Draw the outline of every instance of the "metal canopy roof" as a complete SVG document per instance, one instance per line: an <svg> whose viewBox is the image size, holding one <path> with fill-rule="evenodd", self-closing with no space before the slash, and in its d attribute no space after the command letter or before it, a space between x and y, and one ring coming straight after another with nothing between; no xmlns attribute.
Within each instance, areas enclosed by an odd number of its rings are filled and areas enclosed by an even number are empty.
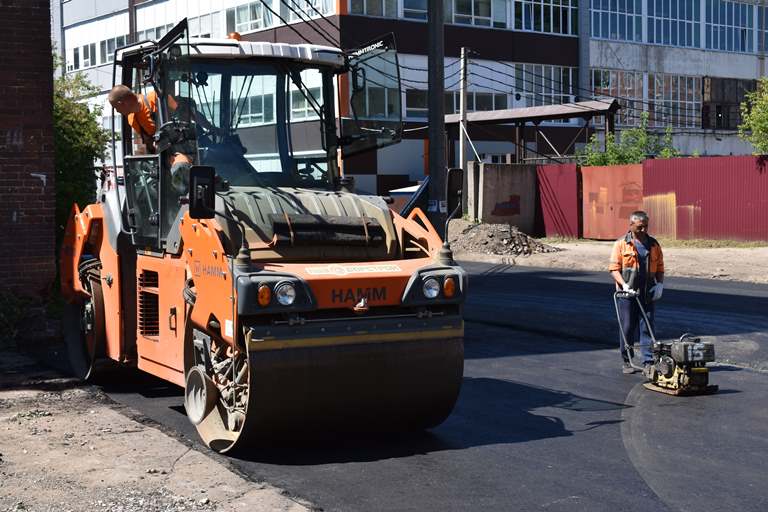
<svg viewBox="0 0 768 512"><path fill-rule="evenodd" d="M614 113L621 108L617 99L610 100L595 100L580 102L532 107L487 111L480 111L467 113L467 122L475 124L496 124L537 122L562 119L591 117ZM457 124L460 119L460 114L445 115L445 124Z"/></svg>

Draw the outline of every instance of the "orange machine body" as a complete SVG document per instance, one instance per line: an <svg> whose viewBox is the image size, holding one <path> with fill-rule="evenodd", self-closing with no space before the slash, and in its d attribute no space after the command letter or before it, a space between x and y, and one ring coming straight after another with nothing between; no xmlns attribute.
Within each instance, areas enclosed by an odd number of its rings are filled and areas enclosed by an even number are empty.
<svg viewBox="0 0 768 512"><path fill-rule="evenodd" d="M184 385L184 342L188 332L193 326L210 331L212 325L219 325L218 339L232 345L239 330L237 310L237 292L232 282L232 263L222 243L221 228L216 219L197 220L185 215L180 224L181 249L175 254L138 250L135 259L135 272L120 272L120 256L104 235L104 210L101 204L92 204L81 211L74 205L62 247L61 283L63 296L70 302L89 296L78 278L78 265L84 258L95 257L102 261L101 275L106 321L106 356L116 361L133 364L151 374L180 386ZM350 310L350 315L363 298L369 307L400 306L408 280L421 268L433 263L442 241L421 210L415 209L407 218L391 213L401 244L406 232L423 249L418 257L394 260L354 262L269 262L252 265L255 270L291 274L303 280L310 288L318 309ZM188 279L194 282L196 300L193 308L184 300L183 291ZM125 275L135 276L135 282L126 288L136 291L134 298L122 295L125 284L120 278Z"/></svg>

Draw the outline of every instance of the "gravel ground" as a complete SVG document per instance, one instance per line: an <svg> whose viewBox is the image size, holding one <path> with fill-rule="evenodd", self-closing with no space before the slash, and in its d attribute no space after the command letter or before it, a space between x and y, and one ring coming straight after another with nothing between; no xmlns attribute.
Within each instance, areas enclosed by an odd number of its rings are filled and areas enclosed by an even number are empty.
<svg viewBox="0 0 768 512"><path fill-rule="evenodd" d="M768 247L719 247L715 248L699 247L666 247L662 244L665 261L665 271L668 276L692 277L760 283L768 283L768 271L765 263L768 259ZM489 253L477 249L477 244L462 241L452 242L456 259L468 261L479 261L512 265L569 269L574 270L607 271L608 263L613 242L603 241L576 240L563 243L551 243L548 247L553 247L557 251L535 252L531 254ZM461 233L473 225L459 218L450 222L450 240L462 237ZM467 230L467 235L478 228Z"/></svg>
<svg viewBox="0 0 768 512"><path fill-rule="evenodd" d="M188 511L306 511L311 507L266 484L253 482L230 470L225 463L195 449L191 442L170 437L150 421L108 400L95 389L44 371L29 359L12 351L0 351L0 511L80 512L109 511L175 512Z"/></svg>
<svg viewBox="0 0 768 512"><path fill-rule="evenodd" d="M450 231L450 242L453 250L457 252L479 253L490 255L501 255L528 256L534 254L558 252L560 249L539 241L518 230L516 226L508 224L475 224L457 219L451 222Z"/></svg>

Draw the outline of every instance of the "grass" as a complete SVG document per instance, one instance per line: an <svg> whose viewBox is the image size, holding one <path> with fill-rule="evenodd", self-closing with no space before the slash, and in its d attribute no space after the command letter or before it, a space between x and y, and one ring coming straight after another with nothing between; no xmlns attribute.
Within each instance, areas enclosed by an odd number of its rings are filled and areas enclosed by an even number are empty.
<svg viewBox="0 0 768 512"><path fill-rule="evenodd" d="M684 240L676 239L658 238L660 244L664 247L697 248L749 248L768 247L768 241L755 241L733 240L718 240L698 239Z"/></svg>

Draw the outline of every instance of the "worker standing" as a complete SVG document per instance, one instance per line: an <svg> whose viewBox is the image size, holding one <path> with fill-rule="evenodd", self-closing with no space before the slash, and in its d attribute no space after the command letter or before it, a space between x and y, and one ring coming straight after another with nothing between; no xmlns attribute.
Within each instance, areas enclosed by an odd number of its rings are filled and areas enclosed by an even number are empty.
<svg viewBox="0 0 768 512"><path fill-rule="evenodd" d="M628 232L614 243L609 266L609 270L614 280L617 290L636 292L641 303L646 312L650 326L645 323L635 298L618 298L620 325L624 335L620 339L620 352L623 359L623 373L627 374L636 372L631 364L624 346L624 339L630 345L629 350L630 356L634 356L633 345L639 340L639 348L644 368L648 368L652 362L652 340L649 328L654 330L654 303L662 297L663 290L664 270L663 254L659 242L648 234L649 217L645 211L634 211L629 218L630 223Z"/></svg>

